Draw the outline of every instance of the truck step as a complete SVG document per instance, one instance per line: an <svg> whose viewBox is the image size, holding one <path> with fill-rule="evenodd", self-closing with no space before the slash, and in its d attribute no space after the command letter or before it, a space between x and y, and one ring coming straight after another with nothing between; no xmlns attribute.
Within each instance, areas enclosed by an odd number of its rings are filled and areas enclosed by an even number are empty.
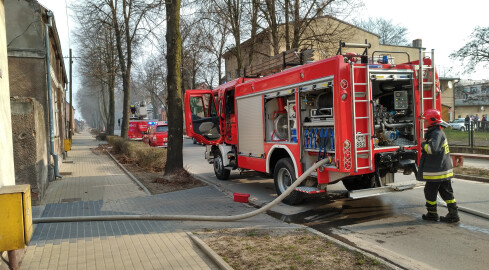
<svg viewBox="0 0 489 270"><path fill-rule="evenodd" d="M349 198L353 199L357 199L371 197L390 193L398 191L401 191L420 187L425 184L424 183L417 181L405 181L407 182L397 183L375 188L366 189L351 191L349 193Z"/></svg>
<svg viewBox="0 0 489 270"><path fill-rule="evenodd" d="M301 192L309 194L315 194L327 192L325 190L321 190L317 188L313 187L298 186L300 187L296 187L295 190Z"/></svg>

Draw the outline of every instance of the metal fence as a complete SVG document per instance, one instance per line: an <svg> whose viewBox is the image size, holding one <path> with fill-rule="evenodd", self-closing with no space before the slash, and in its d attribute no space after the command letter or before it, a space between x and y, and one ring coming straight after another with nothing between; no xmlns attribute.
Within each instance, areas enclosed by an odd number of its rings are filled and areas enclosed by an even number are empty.
<svg viewBox="0 0 489 270"><path fill-rule="evenodd" d="M467 125L464 131L452 129L448 128L444 130L447 136L447 139L450 146L464 146L472 148L489 148L489 125L488 121L483 123L478 123L478 126L471 122L471 125Z"/></svg>

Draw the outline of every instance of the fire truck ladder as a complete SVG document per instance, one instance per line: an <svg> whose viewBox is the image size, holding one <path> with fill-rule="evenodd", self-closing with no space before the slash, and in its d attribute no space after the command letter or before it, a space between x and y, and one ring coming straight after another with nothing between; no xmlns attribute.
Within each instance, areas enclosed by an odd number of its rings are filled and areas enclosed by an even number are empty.
<svg viewBox="0 0 489 270"><path fill-rule="evenodd" d="M353 124L352 127L353 131L354 167L355 172L361 169L367 169L372 170L372 118L371 106L372 94L370 90L370 80L368 64L360 66L356 66L352 63L350 63L351 69L351 79L352 87L351 85L352 97ZM368 166L362 167L358 167L359 154L368 156ZM359 131L357 129L357 120L363 120L367 118L367 130ZM365 103L366 111L357 116L356 103ZM365 76L358 74L355 77L355 70L359 74L363 68ZM361 86L363 90L358 91L356 86ZM363 148L367 146L367 150L358 150L358 148ZM356 77L359 81L354 81Z"/></svg>
<svg viewBox="0 0 489 270"><path fill-rule="evenodd" d="M424 115L425 107L425 103L424 105L425 100L432 100L432 108L436 108L436 79L434 55L434 49L431 50L431 52L426 52L424 48L420 48L419 51L418 87L420 95L420 111L421 115ZM420 130L422 138L424 138L425 131L428 129L424 125L424 121L420 120ZM425 86L431 86L432 93L431 97L425 97ZM431 66L425 66L423 61L426 57L427 54L429 54L431 58ZM428 78L428 81L424 81L424 77Z"/></svg>

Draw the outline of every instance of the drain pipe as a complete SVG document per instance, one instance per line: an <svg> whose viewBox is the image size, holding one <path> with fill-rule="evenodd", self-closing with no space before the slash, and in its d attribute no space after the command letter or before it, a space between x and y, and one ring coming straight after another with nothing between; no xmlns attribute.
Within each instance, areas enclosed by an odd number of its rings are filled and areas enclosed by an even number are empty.
<svg viewBox="0 0 489 270"><path fill-rule="evenodd" d="M332 162L331 158L326 158L316 163L302 174L287 190L264 207L247 213L229 216L213 216L191 215L121 215L99 216L86 216L64 217L49 217L33 218L32 221L34 224L43 223L76 222L97 221L109 221L132 220L170 220L193 221L217 221L226 222L244 219L257 215L266 211L280 202L286 197L313 172L319 167Z"/></svg>
<svg viewBox="0 0 489 270"><path fill-rule="evenodd" d="M54 161L54 169L55 179L63 177L59 174L58 161L58 156L54 150L54 138L53 117L52 94L51 77L50 56L49 33L49 28L52 27L52 18L53 14L52 11L47 11L48 22L45 26L45 36L46 58L46 69L47 75L48 97L49 117L50 139L50 153L53 157Z"/></svg>

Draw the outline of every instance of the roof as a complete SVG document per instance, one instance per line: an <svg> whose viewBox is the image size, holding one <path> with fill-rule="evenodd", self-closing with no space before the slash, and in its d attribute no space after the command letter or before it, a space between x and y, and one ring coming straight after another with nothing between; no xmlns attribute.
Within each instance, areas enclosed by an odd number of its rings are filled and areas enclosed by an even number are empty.
<svg viewBox="0 0 489 270"><path fill-rule="evenodd" d="M456 77L439 77L439 80L449 81L452 80L450 81L456 80L460 80L460 78Z"/></svg>

